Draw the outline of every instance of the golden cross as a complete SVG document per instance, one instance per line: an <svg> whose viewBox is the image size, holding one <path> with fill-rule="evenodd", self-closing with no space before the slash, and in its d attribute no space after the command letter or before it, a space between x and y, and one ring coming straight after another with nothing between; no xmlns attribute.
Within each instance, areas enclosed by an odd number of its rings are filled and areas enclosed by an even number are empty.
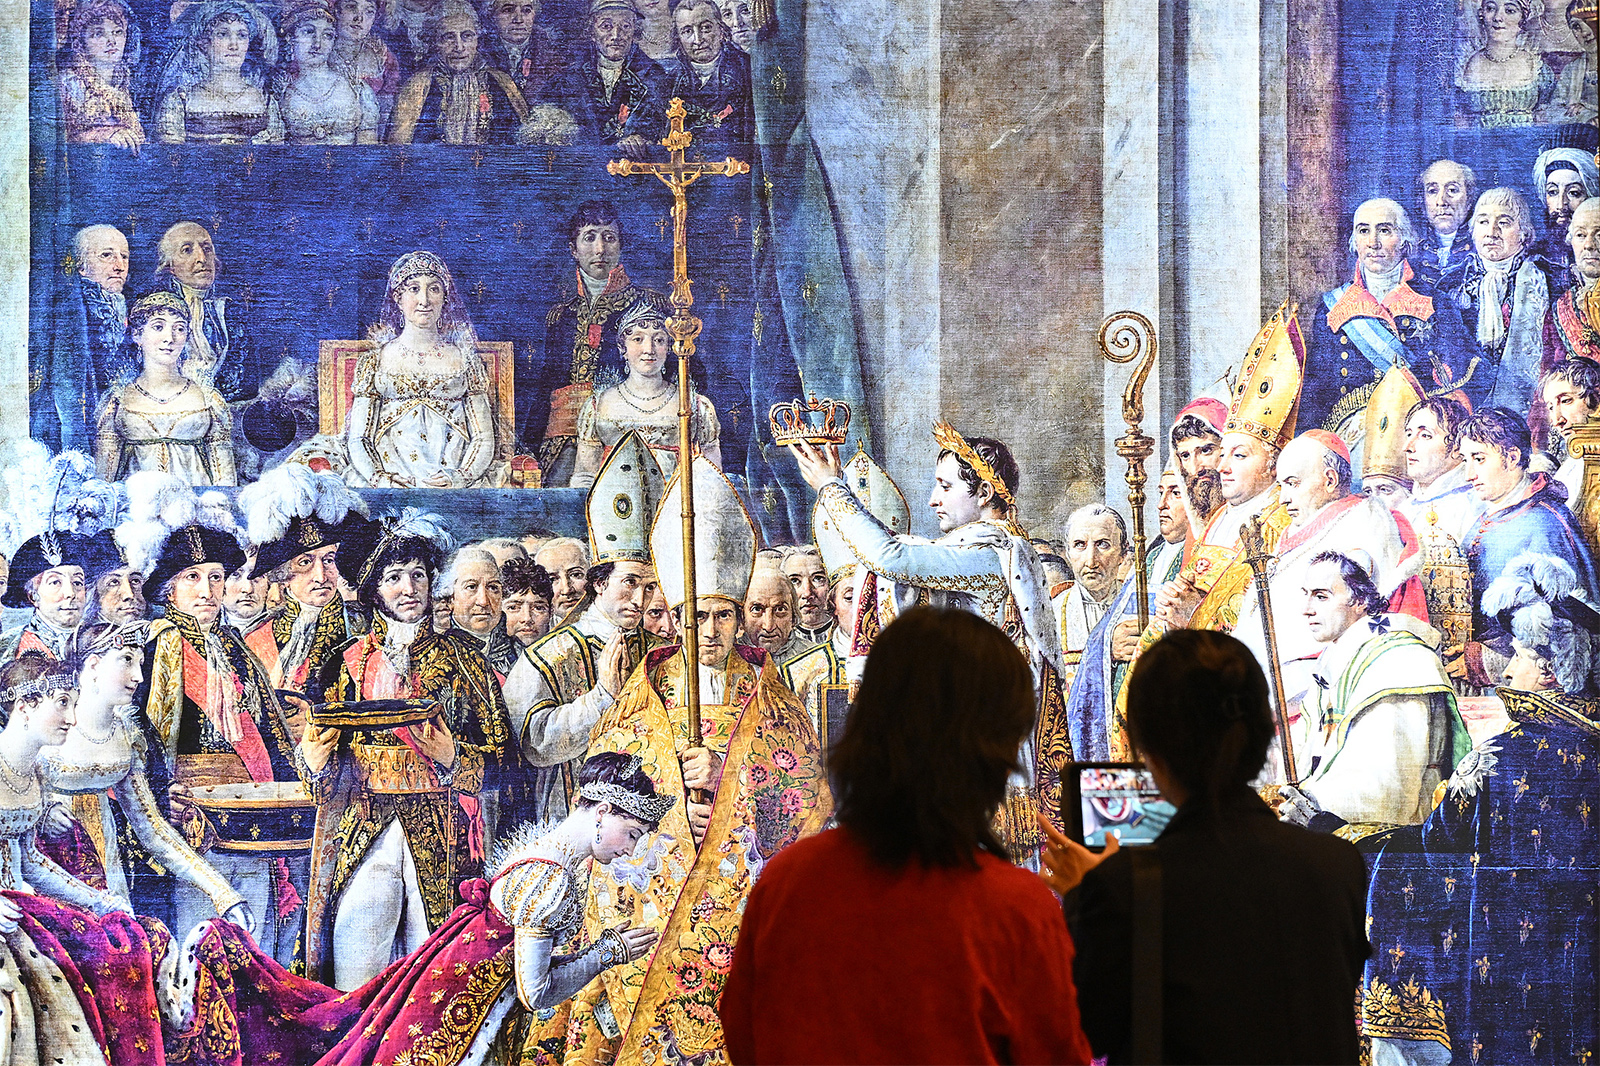
<svg viewBox="0 0 1600 1066"><path fill-rule="evenodd" d="M683 127L687 112L682 99L674 97L666 111L670 129L659 143L669 151L668 163L639 162L629 159L608 161L607 172L617 176L653 175L669 187L673 194L673 287L670 299L675 312L668 323L679 365L679 448L678 475L681 481L684 585L685 600L682 611L682 644L685 660L685 697L691 746L699 747L703 742L700 716L697 613L692 478L691 392L689 382L689 364L703 322L689 312L693 302L687 264L687 187L705 175L730 176L749 173L749 164L729 157L720 162L686 161L685 154L694 136Z"/></svg>

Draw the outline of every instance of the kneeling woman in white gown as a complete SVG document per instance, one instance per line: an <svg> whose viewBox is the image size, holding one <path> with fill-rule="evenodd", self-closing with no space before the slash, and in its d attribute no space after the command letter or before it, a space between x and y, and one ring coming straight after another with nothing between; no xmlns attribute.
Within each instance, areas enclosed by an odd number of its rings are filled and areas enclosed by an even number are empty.
<svg viewBox="0 0 1600 1066"><path fill-rule="evenodd" d="M372 335L373 349L357 358L347 432L351 482L359 486L455 489L490 485L497 447L487 372L477 352L476 337L445 262L431 252L415 251L400 257L391 268L381 324Z"/></svg>

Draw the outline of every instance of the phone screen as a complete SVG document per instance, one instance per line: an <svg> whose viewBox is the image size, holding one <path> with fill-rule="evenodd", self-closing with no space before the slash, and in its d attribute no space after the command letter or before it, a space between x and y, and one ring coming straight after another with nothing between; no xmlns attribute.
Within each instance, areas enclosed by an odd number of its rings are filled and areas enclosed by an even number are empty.
<svg viewBox="0 0 1600 1066"><path fill-rule="evenodd" d="M1121 845L1150 844L1163 831L1176 809L1160 796L1159 790L1148 770L1135 764L1119 766L1080 766L1078 770L1078 788L1083 844L1092 847L1103 847L1108 833L1116 835Z"/></svg>

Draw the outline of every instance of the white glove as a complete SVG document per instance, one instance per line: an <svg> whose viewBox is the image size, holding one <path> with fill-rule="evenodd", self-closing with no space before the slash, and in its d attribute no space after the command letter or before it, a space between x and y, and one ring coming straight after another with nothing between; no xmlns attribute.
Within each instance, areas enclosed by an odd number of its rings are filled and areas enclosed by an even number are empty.
<svg viewBox="0 0 1600 1066"><path fill-rule="evenodd" d="M1279 795L1282 800L1278 811L1281 821L1300 826L1308 826L1315 815L1323 810L1313 797L1294 786L1284 785L1279 787Z"/></svg>

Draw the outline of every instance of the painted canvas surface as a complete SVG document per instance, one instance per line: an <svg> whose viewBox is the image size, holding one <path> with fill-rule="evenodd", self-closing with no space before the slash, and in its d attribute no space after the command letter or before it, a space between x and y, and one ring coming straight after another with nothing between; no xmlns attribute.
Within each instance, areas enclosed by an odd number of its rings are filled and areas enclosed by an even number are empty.
<svg viewBox="0 0 1600 1066"><path fill-rule="evenodd" d="M242 1063L713 1062L725 1056L716 1010L749 890L774 853L829 822L826 757L876 633L918 602L972 609L1005 629L1029 657L1040 709L995 825L1020 864L1038 868L1038 813L1057 821L1066 763L1136 759L1125 722L1129 668L1166 631L1197 626L1238 636L1268 673L1279 736L1257 783L1281 818L1354 841L1368 860L1370 959L1355 1009L1374 1063L1587 1063L1600 1048L1600 534L1600 229L1594 0L1190 0L1173 4L768 0L20 0L4 6L0 178L9 278L0 342L0 585L0 971L0 1061ZM692 676L674 650L692 619L705 667Z"/></svg>

